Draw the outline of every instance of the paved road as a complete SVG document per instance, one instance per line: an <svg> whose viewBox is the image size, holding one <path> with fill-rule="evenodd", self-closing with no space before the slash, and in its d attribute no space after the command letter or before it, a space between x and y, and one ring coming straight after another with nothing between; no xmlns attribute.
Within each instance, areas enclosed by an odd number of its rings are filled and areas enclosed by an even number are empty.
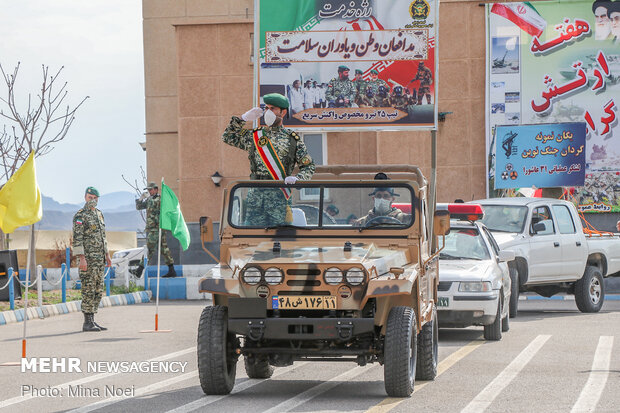
<svg viewBox="0 0 620 413"><path fill-rule="evenodd" d="M450 412L558 412L581 411L618 412L620 408L620 314L620 301L607 301L599 314L580 314L572 301L521 301L519 318L511 320L511 329L500 342L484 342L480 328L440 330L439 375L434 382L417 382L414 395L407 399L387 399L383 384L383 367L376 365L361 367L347 363L295 363L292 367L278 368L270 381L247 379L241 362L238 366L236 387L230 396L204 396L198 384L195 348L196 328L203 302L164 303L160 308L160 328L174 330L169 333L151 334L138 331L153 328L154 305L137 305L102 309L97 319L111 330L99 333L82 333L80 313L29 322L28 357L79 357L83 368L88 361L173 361L186 364L183 371L164 373L21 373L19 367L0 367L0 411L143 411L284 412L288 411L303 412L387 412L433 411ZM21 324L0 326L0 362L17 361L20 353ZM113 388L117 391L127 389L130 397L110 398L104 392ZM45 396L58 391L58 396Z"/></svg>

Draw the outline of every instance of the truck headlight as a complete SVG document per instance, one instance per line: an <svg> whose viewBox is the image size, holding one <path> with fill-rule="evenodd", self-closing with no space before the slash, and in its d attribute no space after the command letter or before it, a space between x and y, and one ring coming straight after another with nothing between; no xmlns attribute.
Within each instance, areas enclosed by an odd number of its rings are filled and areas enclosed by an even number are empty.
<svg viewBox="0 0 620 413"><path fill-rule="evenodd" d="M481 282L477 281L475 282L460 282L459 289L457 289L461 292L486 292L491 291L491 283L487 281Z"/></svg>
<svg viewBox="0 0 620 413"><path fill-rule="evenodd" d="M324 276L325 282L331 285L336 285L342 282L343 280L343 275L342 271L338 268L334 267L330 268L329 268L325 271Z"/></svg>
<svg viewBox="0 0 620 413"><path fill-rule="evenodd" d="M364 281L365 277L364 272L362 269L358 268L350 268L346 273L346 279L349 284L354 285L359 285Z"/></svg>
<svg viewBox="0 0 620 413"><path fill-rule="evenodd" d="M264 278L268 285L276 285L282 283L283 279L283 274L281 270L277 268L273 267L269 268L265 271L265 273Z"/></svg>
<svg viewBox="0 0 620 413"><path fill-rule="evenodd" d="M262 276L260 269L256 267L249 267L244 270L242 278L243 278L244 282L250 285L254 285L258 284L261 280Z"/></svg>

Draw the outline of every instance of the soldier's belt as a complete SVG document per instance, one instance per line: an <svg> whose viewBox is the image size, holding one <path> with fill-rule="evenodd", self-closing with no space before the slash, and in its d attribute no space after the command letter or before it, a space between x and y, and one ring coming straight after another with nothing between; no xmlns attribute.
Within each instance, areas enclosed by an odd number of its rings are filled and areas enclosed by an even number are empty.
<svg viewBox="0 0 620 413"><path fill-rule="evenodd" d="M270 175L266 175L250 174L250 179L253 180L272 180L272 178Z"/></svg>

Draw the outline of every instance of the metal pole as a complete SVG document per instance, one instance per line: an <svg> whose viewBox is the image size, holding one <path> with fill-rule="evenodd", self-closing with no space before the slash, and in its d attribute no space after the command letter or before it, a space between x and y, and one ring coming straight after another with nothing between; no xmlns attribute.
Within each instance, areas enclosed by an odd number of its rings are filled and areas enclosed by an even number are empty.
<svg viewBox="0 0 620 413"><path fill-rule="evenodd" d="M42 281L43 277L42 276L43 270L41 265L36 266L37 272L36 270L37 278L37 294L38 306L42 308L42 294L43 296Z"/></svg>
<svg viewBox="0 0 620 413"><path fill-rule="evenodd" d="M61 283L62 303L66 303L66 276L67 266L64 262L61 265L61 275L62 279Z"/></svg>
<svg viewBox="0 0 620 413"><path fill-rule="evenodd" d="M435 251L436 247L435 237L433 233L434 219L434 214L436 203L436 179L437 157L437 147L436 130L431 130L431 173L429 194L430 226L429 224L430 231L429 233L431 237L431 253Z"/></svg>
<svg viewBox="0 0 620 413"><path fill-rule="evenodd" d="M160 277L161 245L161 239L162 233L161 226L159 227L158 244L158 249L157 272L157 276L156 299L156 303L155 326L155 331L158 331L158 313L159 295Z"/></svg>
<svg viewBox="0 0 620 413"><path fill-rule="evenodd" d="M145 256L143 260L144 264L143 277L144 275L144 289L145 291L149 289L148 277L147 266L148 262L148 258Z"/></svg>
<svg viewBox="0 0 620 413"><path fill-rule="evenodd" d="M32 224L30 228L30 240L29 244L27 265L25 289L24 313L22 347L22 358L26 358L26 343L27 325L28 313L27 315L28 305L28 294L31 264L31 256L34 245L34 224Z"/></svg>
<svg viewBox="0 0 620 413"><path fill-rule="evenodd" d="M13 269L11 266L7 271L9 283L8 289L9 287L9 294L10 310L14 310L15 307L14 302L14 294L15 296L14 290Z"/></svg>
<svg viewBox="0 0 620 413"><path fill-rule="evenodd" d="M66 279L67 281L70 280L70 276L71 260L71 254L70 249L68 246L66 249Z"/></svg>

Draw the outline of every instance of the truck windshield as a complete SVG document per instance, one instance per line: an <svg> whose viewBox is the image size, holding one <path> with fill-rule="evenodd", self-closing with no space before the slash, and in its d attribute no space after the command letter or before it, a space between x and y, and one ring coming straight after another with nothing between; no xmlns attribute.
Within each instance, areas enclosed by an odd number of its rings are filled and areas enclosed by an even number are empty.
<svg viewBox="0 0 620 413"><path fill-rule="evenodd" d="M378 229L404 229L410 227L415 221L416 210L420 208L416 202L415 190L406 183L389 183L390 186L379 186L375 183L303 183L292 186L274 182L257 181L257 183L245 183L236 185L231 191L228 212L228 221L231 226L238 228L281 228L336 229L340 228L357 229L361 231Z"/></svg>
<svg viewBox="0 0 620 413"><path fill-rule="evenodd" d="M484 215L482 222L492 231L506 232L519 233L523 231L528 210L526 206L489 205L483 205Z"/></svg>

